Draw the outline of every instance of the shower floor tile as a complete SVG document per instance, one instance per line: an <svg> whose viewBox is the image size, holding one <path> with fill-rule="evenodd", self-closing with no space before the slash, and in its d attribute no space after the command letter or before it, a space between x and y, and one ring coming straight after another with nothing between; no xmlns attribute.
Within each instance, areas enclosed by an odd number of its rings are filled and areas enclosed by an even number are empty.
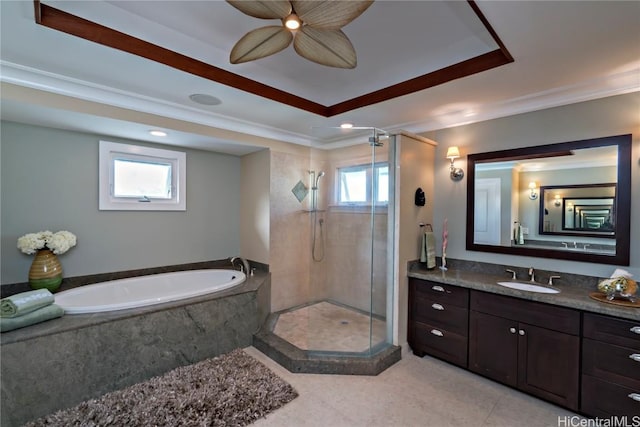
<svg viewBox="0 0 640 427"><path fill-rule="evenodd" d="M385 322L374 318L371 324L369 316L352 309L327 302L321 302L280 314L273 332L290 343L303 350L353 352L363 352L369 350L370 344L369 335L370 325L372 329L372 337L371 344L374 345L384 341L386 336L386 329Z"/></svg>

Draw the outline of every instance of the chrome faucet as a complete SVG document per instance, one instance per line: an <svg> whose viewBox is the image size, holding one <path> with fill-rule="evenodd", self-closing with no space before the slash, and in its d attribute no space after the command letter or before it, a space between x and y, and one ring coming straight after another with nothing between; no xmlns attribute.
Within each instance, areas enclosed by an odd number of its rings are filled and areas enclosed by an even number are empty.
<svg viewBox="0 0 640 427"><path fill-rule="evenodd" d="M236 260L240 260L241 262L240 271L243 272L248 275L250 271L250 268L249 263L246 259L237 256L229 259L233 267Z"/></svg>
<svg viewBox="0 0 640 427"><path fill-rule="evenodd" d="M562 277L557 275L553 275L549 277L548 284L549 286L553 286L554 284L554 279L559 279Z"/></svg>
<svg viewBox="0 0 640 427"><path fill-rule="evenodd" d="M530 282L535 283L535 272L533 267L530 267L528 271L528 275L530 276Z"/></svg>

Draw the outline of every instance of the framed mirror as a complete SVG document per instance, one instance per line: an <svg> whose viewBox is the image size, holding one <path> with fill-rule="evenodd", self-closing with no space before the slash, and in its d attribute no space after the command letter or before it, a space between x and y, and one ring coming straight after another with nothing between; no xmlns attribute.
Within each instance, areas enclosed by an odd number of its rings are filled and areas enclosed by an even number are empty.
<svg viewBox="0 0 640 427"><path fill-rule="evenodd" d="M620 265L630 264L631 134L475 154L468 155L466 250L469 250Z"/></svg>

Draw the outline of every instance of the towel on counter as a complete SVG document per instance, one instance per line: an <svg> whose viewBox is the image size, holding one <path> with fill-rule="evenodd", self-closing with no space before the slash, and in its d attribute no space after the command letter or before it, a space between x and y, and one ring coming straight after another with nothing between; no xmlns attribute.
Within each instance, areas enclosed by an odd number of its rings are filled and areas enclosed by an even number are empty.
<svg viewBox="0 0 640 427"><path fill-rule="evenodd" d="M435 268L436 264L436 244L435 237L432 231L427 231L422 235L421 251L420 262L425 263L426 261L428 269Z"/></svg>
<svg viewBox="0 0 640 427"><path fill-rule="evenodd" d="M54 303L54 296L48 289L40 289L16 294L0 300L0 317L5 318L12 318L24 315L51 304Z"/></svg>
<svg viewBox="0 0 640 427"><path fill-rule="evenodd" d="M20 316L11 318L4 317L0 317L0 332L5 332L39 323L63 316L64 312L63 308L55 304L51 304Z"/></svg>

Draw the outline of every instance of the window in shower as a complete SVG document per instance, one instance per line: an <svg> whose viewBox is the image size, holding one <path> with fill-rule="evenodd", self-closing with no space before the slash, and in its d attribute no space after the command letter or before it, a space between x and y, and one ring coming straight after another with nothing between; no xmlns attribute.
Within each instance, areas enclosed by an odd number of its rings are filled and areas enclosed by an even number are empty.
<svg viewBox="0 0 640 427"><path fill-rule="evenodd" d="M344 167L338 169L338 185L337 194L338 204L343 205L384 205L388 204L389 192L388 186L389 174L388 162L383 163L376 163L373 167L370 164Z"/></svg>

